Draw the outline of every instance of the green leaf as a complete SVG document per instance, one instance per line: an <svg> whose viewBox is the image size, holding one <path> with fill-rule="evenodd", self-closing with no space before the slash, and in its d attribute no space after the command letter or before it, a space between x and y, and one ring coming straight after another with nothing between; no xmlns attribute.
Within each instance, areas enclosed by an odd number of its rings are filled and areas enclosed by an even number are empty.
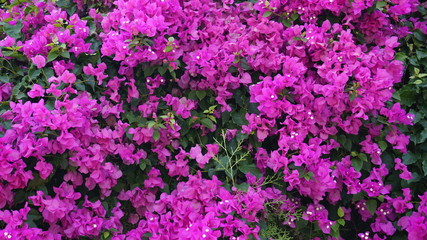
<svg viewBox="0 0 427 240"><path fill-rule="evenodd" d="M166 73L167 69L166 67L158 67L158 69L157 69L160 74L161 76L162 74L162 76Z"/></svg>
<svg viewBox="0 0 427 240"><path fill-rule="evenodd" d="M33 12L37 13L35 14L36 16L38 12L38 8L37 7L33 5L34 6L29 6L24 9L25 14L29 14Z"/></svg>
<svg viewBox="0 0 427 240"><path fill-rule="evenodd" d="M419 41L424 43L426 41L426 37L421 31L417 30L413 33L413 34L415 38Z"/></svg>
<svg viewBox="0 0 427 240"><path fill-rule="evenodd" d="M48 110L52 110L55 109L55 101L54 99L50 99L46 101L45 106Z"/></svg>
<svg viewBox="0 0 427 240"><path fill-rule="evenodd" d="M235 170L231 171L232 170L225 170L225 172L226 176L230 179L234 179L234 174Z"/></svg>
<svg viewBox="0 0 427 240"><path fill-rule="evenodd" d="M152 236L152 233L148 232L144 234L143 237L147 237L148 237L148 238ZM143 238L143 239L144 239L145 238Z"/></svg>
<svg viewBox="0 0 427 240"><path fill-rule="evenodd" d="M344 135L340 135L339 137L338 135L338 141L347 151L351 151L352 149L351 150L352 146L352 143L349 137Z"/></svg>
<svg viewBox="0 0 427 240"><path fill-rule="evenodd" d="M384 141L379 141L378 144L381 150L384 151L387 149L387 143Z"/></svg>
<svg viewBox="0 0 427 240"><path fill-rule="evenodd" d="M241 172L245 174L249 172L253 175L261 178L262 174L255 164L242 164L244 165L240 165L238 168Z"/></svg>
<svg viewBox="0 0 427 240"><path fill-rule="evenodd" d="M240 126L248 124L248 123L245 116L245 112L244 110L242 111L236 112L232 112L231 115L232 119L234 123Z"/></svg>
<svg viewBox="0 0 427 240"><path fill-rule="evenodd" d="M106 239L110 236L110 233L107 231L103 233L103 238Z"/></svg>
<svg viewBox="0 0 427 240"><path fill-rule="evenodd" d="M418 59L420 60L427 57L427 53L426 51L416 50L416 54Z"/></svg>
<svg viewBox="0 0 427 240"><path fill-rule="evenodd" d="M201 100L206 96L206 91L196 91L196 94L200 101Z"/></svg>
<svg viewBox="0 0 427 240"><path fill-rule="evenodd" d="M1 121L0 122L0 126L2 126L4 130L12 129L11 128L12 123L11 120L3 120ZM3 137L5 135L5 131L1 131L0 133L0 137Z"/></svg>
<svg viewBox="0 0 427 240"><path fill-rule="evenodd" d="M84 83L80 82L75 84L75 88L80 91L86 91L86 88Z"/></svg>
<svg viewBox="0 0 427 240"><path fill-rule="evenodd" d="M69 166L68 159L68 154L62 154L60 155L54 155L52 163L53 163L55 167L60 167L60 168L65 170ZM52 134L57 134L54 132L52 132Z"/></svg>
<svg viewBox="0 0 427 240"><path fill-rule="evenodd" d="M21 190L18 190L15 194L14 198L14 202L16 203L20 203L25 201L26 200L26 196L25 191Z"/></svg>
<svg viewBox="0 0 427 240"><path fill-rule="evenodd" d="M333 231L334 232L338 232L339 230L340 225L339 224L335 224L331 226L331 228Z"/></svg>
<svg viewBox="0 0 427 240"><path fill-rule="evenodd" d="M33 222L36 221L42 218L42 217L38 211L34 209L31 209L28 215L27 214L27 218L26 223L28 223L29 227L37 227L37 225Z"/></svg>
<svg viewBox="0 0 427 240"><path fill-rule="evenodd" d="M373 216L377 208L377 201L373 199L369 199L368 201L367 199L366 205L369 212L370 212Z"/></svg>
<svg viewBox="0 0 427 240"><path fill-rule="evenodd" d="M70 0L58 0L55 2L58 7L66 9L64 8L68 8L72 6L72 1Z"/></svg>
<svg viewBox="0 0 427 240"><path fill-rule="evenodd" d="M283 25L288 28L292 25L292 22L286 19L283 19L282 22Z"/></svg>
<svg viewBox="0 0 427 240"><path fill-rule="evenodd" d="M387 2L382 1L378 1L377 3L376 1L376 8L381 9L387 5Z"/></svg>
<svg viewBox="0 0 427 240"><path fill-rule="evenodd" d="M267 11L263 14L263 17L269 17L272 13L273 12Z"/></svg>
<svg viewBox="0 0 427 240"><path fill-rule="evenodd" d="M427 159L425 159L422 164L422 169L424 173L424 176L427 176Z"/></svg>
<svg viewBox="0 0 427 240"><path fill-rule="evenodd" d="M414 182L419 182L421 180L421 176L416 172L412 172L412 176L413 178L409 180L408 181L409 185L410 184Z"/></svg>
<svg viewBox="0 0 427 240"><path fill-rule="evenodd" d="M409 57L403 52L399 52L395 54L395 59L401 61L401 62L405 62L405 60Z"/></svg>
<svg viewBox="0 0 427 240"><path fill-rule="evenodd" d="M45 73L47 79L53 76L54 74L54 72L52 68L43 68L44 72L44 75Z"/></svg>
<svg viewBox="0 0 427 240"><path fill-rule="evenodd" d="M154 121L148 121L147 124L148 129L149 128L153 128L153 126L157 123Z"/></svg>
<svg viewBox="0 0 427 240"><path fill-rule="evenodd" d="M60 55L65 58L69 58L68 59L70 58L70 53L67 51L63 51L63 53L62 51Z"/></svg>
<svg viewBox="0 0 427 240"><path fill-rule="evenodd" d="M310 172L308 172L302 176L307 180L307 181L313 179L314 175L314 173L309 171Z"/></svg>
<svg viewBox="0 0 427 240"><path fill-rule="evenodd" d="M250 70L251 68L247 62L248 61L244 58L241 58L240 62L240 66L245 70Z"/></svg>
<svg viewBox="0 0 427 240"><path fill-rule="evenodd" d="M239 131L236 135L236 140L238 141L242 141L248 139L248 135L240 132Z"/></svg>
<svg viewBox="0 0 427 240"><path fill-rule="evenodd" d="M359 154L358 155L358 156L362 161L367 162L367 155L365 153L361 153Z"/></svg>
<svg viewBox="0 0 427 240"><path fill-rule="evenodd" d="M217 123L216 118L212 115L208 115L207 118L209 118L212 122Z"/></svg>
<svg viewBox="0 0 427 240"><path fill-rule="evenodd" d="M41 74L41 70L39 69L31 68L28 73L28 74L31 80L32 79L36 79L36 77L37 77Z"/></svg>
<svg viewBox="0 0 427 240"><path fill-rule="evenodd" d="M402 160L403 160L402 163L406 165L409 165L415 163L420 157L420 156L415 154L411 152L407 152L409 153L403 155Z"/></svg>
<svg viewBox="0 0 427 240"><path fill-rule="evenodd" d="M362 170L363 165L363 161L361 159L357 158L353 158L352 161L352 165L355 170L359 172L360 172L361 168Z"/></svg>
<svg viewBox="0 0 427 240"><path fill-rule="evenodd" d="M340 224L342 226L346 225L345 224L345 220L343 219L339 219L337 220L338 224Z"/></svg>
<svg viewBox="0 0 427 240"><path fill-rule="evenodd" d="M137 117L131 112L127 112L129 113L126 113L124 117L127 119L130 124L135 123L133 122L137 122Z"/></svg>
<svg viewBox="0 0 427 240"><path fill-rule="evenodd" d="M330 236L335 237L333 238L339 239L340 237L339 224L335 223L337 224L334 224L331 228Z"/></svg>
<svg viewBox="0 0 427 240"><path fill-rule="evenodd" d="M16 97L18 99L22 99L27 97L27 95L23 92L21 92L17 94Z"/></svg>
<svg viewBox="0 0 427 240"><path fill-rule="evenodd" d="M176 72L172 70L169 69L170 74L175 81L176 78Z"/></svg>
<svg viewBox="0 0 427 240"><path fill-rule="evenodd" d="M198 100L197 99L196 91L190 91L188 94L188 99L194 100Z"/></svg>
<svg viewBox="0 0 427 240"><path fill-rule="evenodd" d="M167 53L173 50L173 47L169 45L165 47L164 52Z"/></svg>
<svg viewBox="0 0 427 240"><path fill-rule="evenodd" d="M8 57L12 56L15 52L10 50L6 50L2 49L2 53L3 55Z"/></svg>
<svg viewBox="0 0 427 240"><path fill-rule="evenodd" d="M413 91L409 86L405 87L398 91L399 97L400 95L400 100L401 104L405 105L409 107L415 103L417 99L416 94L414 94L414 89Z"/></svg>
<svg viewBox="0 0 427 240"><path fill-rule="evenodd" d="M217 106L218 105L213 105L209 107L208 110L213 113L215 109Z"/></svg>
<svg viewBox="0 0 427 240"><path fill-rule="evenodd" d="M153 138L155 141L159 140L160 136L160 135L159 131L155 130L153 133Z"/></svg>
<svg viewBox="0 0 427 240"><path fill-rule="evenodd" d="M53 49L48 53L47 62L50 62L54 60L59 56L59 53L55 48Z"/></svg>
<svg viewBox="0 0 427 240"><path fill-rule="evenodd" d="M206 118L202 118L200 121L201 124L206 127L210 129L213 129L214 128L214 124L213 123L210 119Z"/></svg>
<svg viewBox="0 0 427 240"><path fill-rule="evenodd" d="M414 74L417 75L420 73L420 69L415 67L414 68Z"/></svg>
<svg viewBox="0 0 427 240"><path fill-rule="evenodd" d="M228 167L230 160L228 156L224 155L218 158L219 162L220 163L216 162L216 169L220 170L224 170Z"/></svg>
<svg viewBox="0 0 427 240"><path fill-rule="evenodd" d="M423 15L426 15L427 14L427 10L421 5L418 5L417 8L419 12Z"/></svg>
<svg viewBox="0 0 427 240"><path fill-rule="evenodd" d="M10 77L5 75L1 75L3 76L0 76L0 82L5 83L11 82L10 81Z"/></svg>
<svg viewBox="0 0 427 240"><path fill-rule="evenodd" d="M360 192L358 193L354 195L353 194L352 200L355 202L359 201L363 199L364 199L364 195L363 192Z"/></svg>
<svg viewBox="0 0 427 240"><path fill-rule="evenodd" d="M292 13L290 20L293 21L294 21L299 18L299 15L295 13L293 15Z"/></svg>
<svg viewBox="0 0 427 240"><path fill-rule="evenodd" d="M22 85L23 85L22 81L20 82L14 86L13 90L12 91L12 96L16 96L19 92L23 92L21 90Z"/></svg>
<svg viewBox="0 0 427 240"><path fill-rule="evenodd" d="M249 184L245 182L242 183L237 185L236 187L239 191L246 192L247 192L248 188L249 188Z"/></svg>
<svg viewBox="0 0 427 240"><path fill-rule="evenodd" d="M339 207L337 211L337 213L340 218L344 217L344 213L345 214L343 209L341 208L343 207Z"/></svg>
<svg viewBox="0 0 427 240"><path fill-rule="evenodd" d="M85 82L86 84L87 85L91 87L92 91L95 91L95 80L89 80Z"/></svg>
<svg viewBox="0 0 427 240"><path fill-rule="evenodd" d="M153 68L155 67L147 66L144 70L144 76L145 78L148 77L152 75L155 69Z"/></svg>
<svg viewBox="0 0 427 240"><path fill-rule="evenodd" d="M3 23L3 28L5 33L9 36L15 39L19 39L22 35L22 29L23 25L20 19L16 22L16 24L12 25L8 23Z"/></svg>
<svg viewBox="0 0 427 240"><path fill-rule="evenodd" d="M142 171L144 171L145 170L147 165L145 161L141 161L143 162L140 162L139 166Z"/></svg>

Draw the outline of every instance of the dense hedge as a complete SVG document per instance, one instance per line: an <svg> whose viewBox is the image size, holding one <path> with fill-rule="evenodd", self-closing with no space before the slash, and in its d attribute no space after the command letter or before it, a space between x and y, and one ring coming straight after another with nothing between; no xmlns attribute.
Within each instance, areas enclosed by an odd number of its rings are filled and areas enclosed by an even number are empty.
<svg viewBox="0 0 427 240"><path fill-rule="evenodd" d="M427 161L425 157L427 149L427 88L426 9L416 0L383 1L365 0L260 1L164 0L70 1L2 0L0 12L0 102L0 239L375 239L427 239Z"/></svg>

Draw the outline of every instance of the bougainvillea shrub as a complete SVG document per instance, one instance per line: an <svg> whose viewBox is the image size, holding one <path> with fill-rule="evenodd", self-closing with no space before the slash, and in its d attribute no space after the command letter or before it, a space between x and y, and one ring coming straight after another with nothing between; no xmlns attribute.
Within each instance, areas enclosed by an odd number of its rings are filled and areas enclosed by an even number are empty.
<svg viewBox="0 0 427 240"><path fill-rule="evenodd" d="M426 9L416 0L389 1L339 0L287 1L138 0L70 1L3 0L0 11L0 101L0 239L328 239L427 239L427 189L423 180L427 166L420 152L425 141L423 107L408 111L424 88L427 24L424 20Z"/></svg>

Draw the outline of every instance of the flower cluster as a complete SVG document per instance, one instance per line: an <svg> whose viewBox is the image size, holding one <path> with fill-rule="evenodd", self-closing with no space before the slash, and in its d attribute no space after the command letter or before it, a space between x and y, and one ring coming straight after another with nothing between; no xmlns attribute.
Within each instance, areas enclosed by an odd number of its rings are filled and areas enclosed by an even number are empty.
<svg viewBox="0 0 427 240"><path fill-rule="evenodd" d="M0 76L0 239L74 239L81 238L121 240L126 239L217 239L285 238L290 233L304 234L303 238L316 239L326 236L330 239L384 239L389 236L407 235L409 239L424 239L427 225L427 189L412 192L407 183L416 177L403 154L407 153L410 137L403 134L402 127L411 127L416 116L403 110L401 104L393 100L394 86L403 79L404 64L395 59L400 39L418 28L426 34L426 22L407 17L423 7L417 1L331 0L295 1L265 0L255 1L172 0L38 1L6 1L1 11ZM269 236L268 227L284 236ZM358 220L361 224L356 228L347 223Z"/></svg>

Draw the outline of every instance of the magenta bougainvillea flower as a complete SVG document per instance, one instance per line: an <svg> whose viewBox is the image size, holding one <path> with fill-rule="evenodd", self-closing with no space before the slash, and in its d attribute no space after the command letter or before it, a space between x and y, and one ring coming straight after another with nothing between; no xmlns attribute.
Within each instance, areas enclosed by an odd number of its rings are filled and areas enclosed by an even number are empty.
<svg viewBox="0 0 427 240"><path fill-rule="evenodd" d="M405 112L404 99L393 88L405 77L400 44L410 33L415 35L414 45L426 40L427 24L421 16L426 10L418 0L384 1L363 0L261 1L164 0L42 1L5 1L0 12L1 28L0 57L0 239L263 239L278 239L297 233L308 239L382 239L405 236L409 239L426 239L427 193L409 186L422 178L415 168L425 168L424 164L410 165L419 160L409 153L411 138L403 133L419 121L420 115ZM421 68L410 68L414 76L423 79ZM421 51L414 50L421 63L425 58ZM411 79L409 85L423 85Z"/></svg>

